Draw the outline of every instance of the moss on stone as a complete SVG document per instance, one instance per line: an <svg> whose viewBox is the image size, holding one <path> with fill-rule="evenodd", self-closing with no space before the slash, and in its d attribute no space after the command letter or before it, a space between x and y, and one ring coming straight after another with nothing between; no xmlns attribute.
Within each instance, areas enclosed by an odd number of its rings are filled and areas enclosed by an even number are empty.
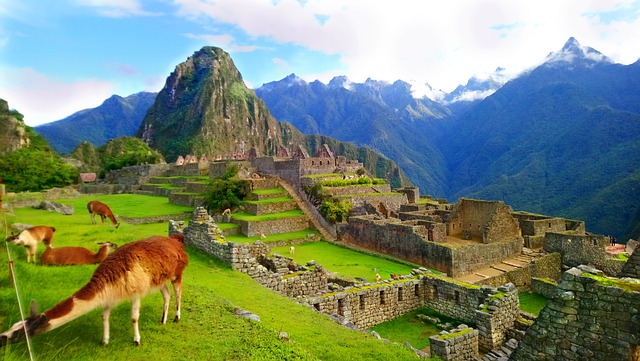
<svg viewBox="0 0 640 361"><path fill-rule="evenodd" d="M557 282L547 277L541 278L534 277L533 279L543 282L550 285L556 286L558 285Z"/></svg>
<svg viewBox="0 0 640 361"><path fill-rule="evenodd" d="M471 328L465 328L457 332L444 334L438 335L437 338L439 340L443 340L455 338L462 335L472 332L474 330Z"/></svg>
<svg viewBox="0 0 640 361"><path fill-rule="evenodd" d="M597 283L603 286L610 286L615 287L631 292L640 292L640 282L635 282L623 280L622 279L610 278L603 276L596 275L586 272L582 274L583 277L587 277L595 279Z"/></svg>

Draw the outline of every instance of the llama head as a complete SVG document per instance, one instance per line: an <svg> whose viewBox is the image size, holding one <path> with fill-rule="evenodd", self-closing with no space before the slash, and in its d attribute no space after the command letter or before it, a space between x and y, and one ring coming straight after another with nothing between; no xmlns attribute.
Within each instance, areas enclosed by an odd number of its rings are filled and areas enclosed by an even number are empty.
<svg viewBox="0 0 640 361"><path fill-rule="evenodd" d="M38 333L47 323L47 318L45 314L37 314L37 307L35 301L31 300L31 315L26 319L15 324L8 330L0 335L0 347L4 346L8 343L12 343L24 341L26 338L26 333L30 337Z"/></svg>
<svg viewBox="0 0 640 361"><path fill-rule="evenodd" d="M114 250L118 247L117 244L110 242L95 242L101 247L99 248L106 247L110 250Z"/></svg>
<svg viewBox="0 0 640 361"><path fill-rule="evenodd" d="M13 233L8 237L6 238L6 242L18 245L22 245L22 243L20 241L19 234L15 234Z"/></svg>

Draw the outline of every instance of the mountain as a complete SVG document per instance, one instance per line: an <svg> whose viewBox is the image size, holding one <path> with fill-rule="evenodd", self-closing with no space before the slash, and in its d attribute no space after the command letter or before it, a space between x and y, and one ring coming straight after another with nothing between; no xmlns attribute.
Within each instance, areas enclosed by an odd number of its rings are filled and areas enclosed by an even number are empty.
<svg viewBox="0 0 640 361"><path fill-rule="evenodd" d="M455 200L462 196L486 199L501 199L516 209L585 220L589 231L604 234L614 234L620 239L640 236L638 222L640 211L640 61L630 65L616 64L595 49L581 45L575 38L570 38L559 51L551 52L542 64L503 84L502 69L498 68L493 77L483 80L473 78L437 102L413 97L408 83L398 82L391 84L369 80L361 84L352 83L345 77L334 78L328 85L317 82L307 83L293 75L279 81L266 84L255 90L276 117L298 126L303 132L324 134L377 149L398 163L423 193Z"/></svg>
<svg viewBox="0 0 640 361"><path fill-rule="evenodd" d="M334 78L327 84L317 81L309 83L292 74L282 80L265 84L255 91L277 118L291 123L306 134L322 134L355 144L369 146L395 161L406 173L409 178L424 191L442 195L446 188L446 172L442 155L429 136L424 136L437 131L440 125L452 116L447 107L426 97L416 99L412 93L410 84L403 81L390 83L368 79L363 83L355 83L343 76Z"/></svg>
<svg viewBox="0 0 640 361"><path fill-rule="evenodd" d="M582 46L572 37L560 51L549 54L543 64L511 81L456 120L452 126L456 132L436 142L446 156L450 190L453 198L464 196L488 199L500 199L517 209L586 220L588 230L598 233L615 235L622 239L639 235L624 232L634 229L633 220L637 215L640 197L640 63L625 65L617 64L593 49Z"/></svg>
<svg viewBox="0 0 640 361"><path fill-rule="evenodd" d="M279 145L291 149L298 145L306 144L312 153L317 145L317 139L304 135L291 124L277 121L261 99L256 96L253 90L248 89L229 55L224 50L214 47L204 47L175 68L149 109L136 135L163 154L168 161L174 161L178 156L189 154L206 155L211 159L248 155L249 149L254 146L260 155L276 155ZM371 172L390 181L395 186L411 184L399 168L391 161L367 149L356 150L333 139L336 156L354 152Z"/></svg>
<svg viewBox="0 0 640 361"><path fill-rule="evenodd" d="M3 99L0 99L0 157L28 146L31 140L31 138L28 133L28 129L23 120L23 115L14 110L10 110L7 101Z"/></svg>
<svg viewBox="0 0 640 361"><path fill-rule="evenodd" d="M138 129L148 109L155 100L156 93L141 92L123 98L117 95L113 95L96 108L81 110L64 119L44 124L34 127L35 131L44 137L58 153L68 154L82 142L87 141L98 147L104 145L108 140L123 136L132 136Z"/></svg>

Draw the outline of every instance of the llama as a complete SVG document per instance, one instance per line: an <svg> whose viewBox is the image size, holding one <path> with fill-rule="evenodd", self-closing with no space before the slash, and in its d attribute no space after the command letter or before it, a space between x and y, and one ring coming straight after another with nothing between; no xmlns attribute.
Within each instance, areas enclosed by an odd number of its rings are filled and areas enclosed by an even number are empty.
<svg viewBox="0 0 640 361"><path fill-rule="evenodd" d="M109 317L112 309L121 302L130 299L132 305L131 318L134 330L133 344L137 347L140 343L140 335L138 326L141 298L150 292L160 290L164 301L161 324L166 324L169 306L170 294L167 280L172 282L175 293L177 310L174 322L179 322L180 318L182 283L182 274L188 263L188 257L183 247L184 238L181 233L170 236L155 236L120 246L105 259L96 269L89 282L72 295L41 314L37 314L35 301L32 301L30 317L13 325L10 329L0 335L0 346L25 339L25 328L30 337L59 327L99 307L104 307L102 315L104 330L102 344L107 345L109 341Z"/></svg>
<svg viewBox="0 0 640 361"><path fill-rule="evenodd" d="M106 258L109 253L109 250L113 250L117 248L116 244L109 242L98 243L100 247L97 253L83 247L62 247L54 249L51 248L42 253L40 260L42 265L75 265L94 264L101 263Z"/></svg>
<svg viewBox="0 0 640 361"><path fill-rule="evenodd" d="M91 216L92 224L96 224L95 215L98 214L101 218L103 224L108 216L112 223L117 229L120 226L110 208L105 204L97 200L93 200L87 204L87 208Z"/></svg>
<svg viewBox="0 0 640 361"><path fill-rule="evenodd" d="M6 242L17 245L21 245L25 247L27 256L27 262L29 263L33 260L34 264L36 261L37 245L40 241L48 248L52 248L51 241L56 228L47 226L41 225L29 228L17 234L13 234L6 238Z"/></svg>

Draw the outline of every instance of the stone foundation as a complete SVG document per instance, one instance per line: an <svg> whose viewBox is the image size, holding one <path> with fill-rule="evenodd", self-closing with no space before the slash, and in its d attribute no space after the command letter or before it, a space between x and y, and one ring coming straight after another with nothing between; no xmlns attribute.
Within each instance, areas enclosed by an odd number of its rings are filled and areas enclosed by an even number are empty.
<svg viewBox="0 0 640 361"><path fill-rule="evenodd" d="M432 356L436 356L445 361L466 361L475 359L479 357L478 346L478 331L471 328L465 325L462 325L448 332L443 331L440 335L435 335L430 337L430 348Z"/></svg>

